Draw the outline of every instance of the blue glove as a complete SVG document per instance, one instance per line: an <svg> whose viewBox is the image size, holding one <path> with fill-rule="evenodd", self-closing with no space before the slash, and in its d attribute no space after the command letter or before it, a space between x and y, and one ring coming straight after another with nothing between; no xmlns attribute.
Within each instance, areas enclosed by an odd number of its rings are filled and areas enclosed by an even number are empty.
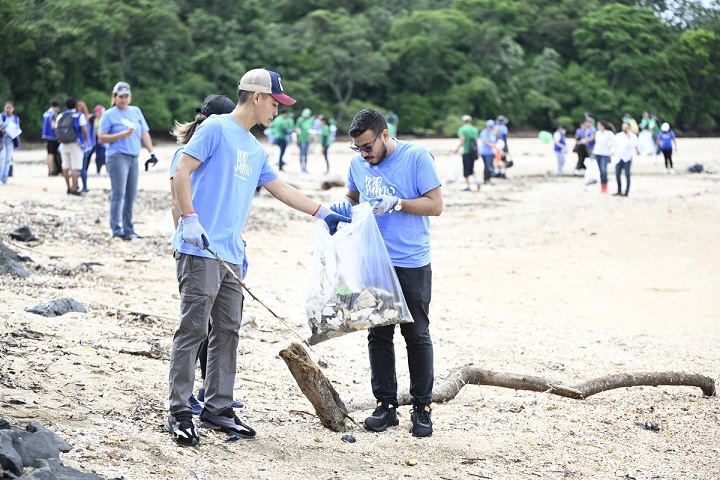
<svg viewBox="0 0 720 480"><path fill-rule="evenodd" d="M321 206L315 215L316 218L321 219L325 221L329 229L331 235L334 235L336 233L339 222L351 223L351 218L346 216L335 213L326 207Z"/></svg>
<svg viewBox="0 0 720 480"><path fill-rule="evenodd" d="M376 215L382 215L390 211L395 207L398 202L398 197L386 195L380 195L369 199L369 203L373 206L373 213Z"/></svg>
<svg viewBox="0 0 720 480"><path fill-rule="evenodd" d="M158 161L154 153L152 153L150 157L145 163L145 171L148 171L148 168L151 163L153 167L154 166Z"/></svg>
<svg viewBox="0 0 720 480"><path fill-rule="evenodd" d="M209 243L207 239L207 233L199 222L198 216L196 213L192 213L182 218L183 231L182 236L184 241L202 250L204 250Z"/></svg>
<svg viewBox="0 0 720 480"><path fill-rule="evenodd" d="M331 211L343 216L350 218L352 218L352 206L348 201L344 201L333 204L330 208Z"/></svg>
<svg viewBox="0 0 720 480"><path fill-rule="evenodd" d="M244 239L243 241L244 249L244 255L241 270L243 280L246 276L248 270L249 264L249 262L247 256L247 248L246 250L247 243Z"/></svg>

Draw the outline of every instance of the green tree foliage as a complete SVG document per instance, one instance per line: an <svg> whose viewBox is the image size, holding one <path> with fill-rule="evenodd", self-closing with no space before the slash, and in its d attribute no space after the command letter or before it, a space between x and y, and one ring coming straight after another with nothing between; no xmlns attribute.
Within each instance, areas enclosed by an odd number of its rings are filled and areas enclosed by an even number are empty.
<svg viewBox="0 0 720 480"><path fill-rule="evenodd" d="M349 102L356 97L359 89L381 86L385 83L388 63L384 56L378 51L378 40L364 33L374 29L371 20L364 14L353 15L346 11L332 12L328 10L318 10L309 14L303 21L300 29L308 63L300 68L301 74L313 82L319 91L327 91L329 97L338 107L336 115L340 121Z"/></svg>
<svg viewBox="0 0 720 480"><path fill-rule="evenodd" d="M454 134L461 115L468 113L479 121L502 114L510 118L511 126L550 129L561 119L578 121L586 110L617 123L622 114L653 110L676 128L709 131L720 127L720 1L681 0L396 0L305 1L283 0L214 0L199 3L191 0L125 0L121 3L96 0L0 0L0 35L4 42L0 54L0 100L13 99L21 116L26 138L39 137L42 113L52 97L84 99L91 107L98 103L109 106L111 88L120 79L131 83L134 103L142 108L154 134L168 132L174 119L188 121L203 98L210 93L223 93L234 99L237 79L250 68L265 67L281 72L286 91L298 100L296 115L304 107L335 117L341 130L346 128L353 114L365 105L395 111L401 118L401 133Z"/></svg>

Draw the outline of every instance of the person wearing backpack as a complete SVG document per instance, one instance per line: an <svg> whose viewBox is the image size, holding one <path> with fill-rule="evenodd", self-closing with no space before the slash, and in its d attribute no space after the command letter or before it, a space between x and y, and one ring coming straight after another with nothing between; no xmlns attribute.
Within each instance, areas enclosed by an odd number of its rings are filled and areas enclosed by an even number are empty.
<svg viewBox="0 0 720 480"><path fill-rule="evenodd" d="M110 226L113 238L121 238L127 241L142 239L134 230L133 217L133 210L138 191L138 179L139 173L138 156L143 145L151 155L147 163L157 164L157 159L153 152L154 148L147 123L140 108L129 105L132 99L130 85L125 82L118 82L114 87L112 93L112 107L105 112L100 121L99 142L108 144L106 150L106 167L111 180L110 211Z"/></svg>
<svg viewBox="0 0 720 480"><path fill-rule="evenodd" d="M60 146L60 151L62 163L62 171L67 187L67 193L78 196L81 195L78 186L78 174L83 167L84 149L89 140L87 128L87 121L84 115L76 110L77 103L74 98L68 98L65 103L66 105L66 110L58 115L56 122L56 133Z"/></svg>
<svg viewBox="0 0 720 480"><path fill-rule="evenodd" d="M464 191L470 191L470 177L473 176L477 185L477 190L480 190L480 183L475 176L474 171L474 164L478 157L478 148L477 141L479 134L478 130L472 123L472 117L469 115L463 115L461 118L463 124L458 131L459 142L454 151L456 155L462 146L463 151L462 155L463 167L463 174L466 184Z"/></svg>

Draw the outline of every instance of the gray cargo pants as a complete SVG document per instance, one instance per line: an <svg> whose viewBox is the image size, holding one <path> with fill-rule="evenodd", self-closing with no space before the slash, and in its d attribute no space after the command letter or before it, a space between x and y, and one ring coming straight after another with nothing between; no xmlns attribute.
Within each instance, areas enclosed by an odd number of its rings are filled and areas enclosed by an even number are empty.
<svg viewBox="0 0 720 480"><path fill-rule="evenodd" d="M185 254L176 251L174 255L181 299L180 323L174 334L169 373L169 400L171 413L189 409L188 400L193 392L197 352L203 340L208 339L208 351L206 381L205 408L215 416L232 404L237 360L237 348L242 315L243 297L241 286L217 260ZM242 279L242 266L230 264L237 276ZM212 317L212 329L208 337L208 322Z"/></svg>

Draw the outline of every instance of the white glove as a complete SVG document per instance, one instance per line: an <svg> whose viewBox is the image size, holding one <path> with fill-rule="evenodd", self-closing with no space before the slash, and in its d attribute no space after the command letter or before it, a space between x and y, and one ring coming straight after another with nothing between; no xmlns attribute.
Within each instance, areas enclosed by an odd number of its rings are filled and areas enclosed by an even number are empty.
<svg viewBox="0 0 720 480"><path fill-rule="evenodd" d="M398 197L387 195L379 195L369 199L369 203L373 206L373 213L376 215L382 215L390 211L397 205L398 201Z"/></svg>
<svg viewBox="0 0 720 480"><path fill-rule="evenodd" d="M202 250L204 250L209 243L206 232L199 222L198 216L196 213L192 213L183 217L182 218L183 231L182 236L184 241Z"/></svg>

